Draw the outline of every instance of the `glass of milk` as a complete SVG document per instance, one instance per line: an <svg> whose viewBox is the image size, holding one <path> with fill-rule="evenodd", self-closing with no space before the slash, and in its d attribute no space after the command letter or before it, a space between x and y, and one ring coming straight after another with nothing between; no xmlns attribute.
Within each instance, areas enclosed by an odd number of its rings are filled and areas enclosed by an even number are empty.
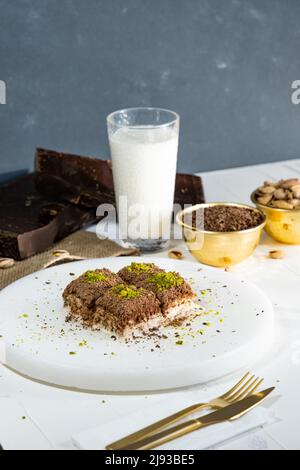
<svg viewBox="0 0 300 470"><path fill-rule="evenodd" d="M119 236L122 240L130 243L144 251L153 251L164 248L170 239L174 197L178 149L180 119L177 113L168 110L156 108L131 108L114 112L107 117L108 131L119 224Z"/></svg>

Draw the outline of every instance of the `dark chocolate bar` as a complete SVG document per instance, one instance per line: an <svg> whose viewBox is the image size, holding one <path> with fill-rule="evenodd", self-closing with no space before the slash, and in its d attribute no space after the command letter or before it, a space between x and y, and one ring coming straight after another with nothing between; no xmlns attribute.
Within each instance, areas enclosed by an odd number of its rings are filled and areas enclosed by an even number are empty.
<svg viewBox="0 0 300 470"><path fill-rule="evenodd" d="M89 207L96 207L103 203L115 203L113 179L110 161L62 153L44 149L37 149L35 165L36 173L36 183L38 190L48 197L52 197ZM175 203L182 205L187 204L196 204L204 202L204 193L201 178L193 175L181 174L177 174L176 179Z"/></svg>
<svg viewBox="0 0 300 470"><path fill-rule="evenodd" d="M58 202L57 199L46 198L39 193L35 186L34 175L30 174L20 178L13 182L0 187L0 256L11 258L18 260L23 259L43 251L57 241L86 225L92 223L96 220L95 210L86 208L66 202Z"/></svg>
<svg viewBox="0 0 300 470"><path fill-rule="evenodd" d="M183 208L184 205L193 205L203 203L205 202L205 198L203 186L201 177L194 175L177 173L176 180L174 202L179 205Z"/></svg>
<svg viewBox="0 0 300 470"><path fill-rule="evenodd" d="M37 149L36 152L35 169L36 173L36 185L39 191L48 197L58 198L72 203L95 208L104 203L114 203L115 199L112 172L109 162L105 160L91 158L57 152L49 150Z"/></svg>

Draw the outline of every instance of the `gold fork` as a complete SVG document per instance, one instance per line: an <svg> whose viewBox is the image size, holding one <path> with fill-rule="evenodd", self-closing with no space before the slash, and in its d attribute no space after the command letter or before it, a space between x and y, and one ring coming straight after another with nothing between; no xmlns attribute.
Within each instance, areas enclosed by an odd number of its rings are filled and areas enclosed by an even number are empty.
<svg viewBox="0 0 300 470"><path fill-rule="evenodd" d="M235 384L232 388L222 395L206 403L199 403L188 407L142 429L119 440L110 444L105 448L108 450L115 450L126 447L129 445L146 437L154 434L168 426L193 413L202 409L208 408L213 409L218 409L223 408L240 400L254 393L262 383L264 379L255 377L248 372L248 373L244 375L240 381Z"/></svg>

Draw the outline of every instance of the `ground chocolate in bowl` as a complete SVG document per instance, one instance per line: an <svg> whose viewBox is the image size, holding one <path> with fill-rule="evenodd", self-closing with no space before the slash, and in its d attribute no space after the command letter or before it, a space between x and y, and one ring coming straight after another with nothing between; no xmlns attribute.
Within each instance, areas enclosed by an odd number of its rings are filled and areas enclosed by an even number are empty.
<svg viewBox="0 0 300 470"><path fill-rule="evenodd" d="M196 228L207 231L218 232L234 232L254 228L260 225L263 221L263 215L253 209L244 207L225 205L217 205L206 207L193 212L192 223L193 227Z"/></svg>

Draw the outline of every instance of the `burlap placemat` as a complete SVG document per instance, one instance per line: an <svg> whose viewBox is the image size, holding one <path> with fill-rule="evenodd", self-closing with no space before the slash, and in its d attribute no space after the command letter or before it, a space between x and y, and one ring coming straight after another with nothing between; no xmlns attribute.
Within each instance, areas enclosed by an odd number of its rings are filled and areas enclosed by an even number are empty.
<svg viewBox="0 0 300 470"><path fill-rule="evenodd" d="M54 263L59 264L63 262L75 261L78 258L92 258L111 257L137 255L138 253L136 249L124 248L109 239L99 240L95 233L79 231L52 246L51 248L44 252L22 261L17 262L10 268L0 270L0 289L2 289L11 283L27 275L42 269Z"/></svg>

